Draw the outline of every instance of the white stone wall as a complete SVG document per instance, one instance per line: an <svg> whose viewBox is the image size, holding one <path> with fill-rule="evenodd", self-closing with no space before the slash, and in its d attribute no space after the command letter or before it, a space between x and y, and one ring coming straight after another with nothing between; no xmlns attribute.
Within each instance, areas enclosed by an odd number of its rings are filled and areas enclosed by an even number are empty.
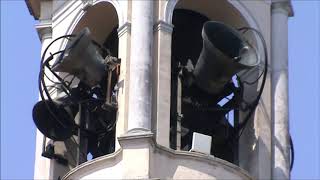
<svg viewBox="0 0 320 180"><path fill-rule="evenodd" d="M66 174L62 179L138 179L136 178L143 179L239 179L248 180L252 179L245 171L234 165L221 159L217 159L212 156L199 153L191 152L176 151L154 144L152 138L152 134L147 134L143 133L133 136L125 136L119 139L123 148L112 154L92 160L83 164Z"/></svg>
<svg viewBox="0 0 320 180"><path fill-rule="evenodd" d="M199 178L221 178L226 177L238 179L245 179L250 178L241 169L222 161L211 157L199 156L191 153L171 151L167 149L169 145L170 105L171 51L172 17L175 8L186 8L203 13L213 20L221 20L236 26L251 26L261 31L266 41L269 58L271 54L271 33L277 33L271 30L272 21L277 22L281 15L275 14L271 20L271 2L263 0L259 1L242 1L228 0L216 2L211 0L193 1L189 0L172 0L152 1L137 0L133 1L117 0L83 0L61 1L41 1L39 27L49 23L53 39L66 34L71 34L87 23L82 20L91 9L103 4L114 10L119 26L118 32L119 38L119 58L121 58L121 66L119 82L119 106L116 136L123 140L122 144L117 141L116 146L116 153L93 160L77 167L68 174L66 178L95 178L99 179L112 178L130 178L134 177L147 178L161 178L165 177L176 178L190 177ZM239 165L256 178L270 179L272 175L272 117L271 110L278 101L272 99L271 89L274 93L287 94L287 88L274 88L271 81L270 74L268 74L265 88L258 107L251 122L240 140L239 153ZM40 141L42 136L37 132L37 148L35 177L39 179L45 179L57 176L47 173L49 168L53 169L54 163L48 166L48 160L44 160L39 152L42 145ZM97 41L103 40L103 33L113 26L115 21L108 12L102 11L103 15L96 27L98 29L96 33ZM141 139L142 146L137 146L131 143L138 141L126 137L136 137L140 130L144 131L145 136L149 136L151 130L155 140L162 148ZM58 51L66 46L66 40L52 46ZM287 25L283 23L279 30L286 29ZM49 41L43 40L43 48ZM258 49L262 50L261 44L257 43ZM253 35L253 40L258 41L258 37ZM283 79L282 84L286 84L288 79ZM276 54L284 54L288 52L280 51ZM280 121L286 125L288 121ZM128 129L131 134L126 136ZM252 92L256 91L253 87ZM279 57L275 55L271 57Z"/></svg>

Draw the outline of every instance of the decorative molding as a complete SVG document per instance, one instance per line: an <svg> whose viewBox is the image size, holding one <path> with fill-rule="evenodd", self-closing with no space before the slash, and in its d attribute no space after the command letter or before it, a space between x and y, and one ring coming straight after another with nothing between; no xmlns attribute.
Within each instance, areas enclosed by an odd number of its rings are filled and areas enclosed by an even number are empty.
<svg viewBox="0 0 320 180"><path fill-rule="evenodd" d="M164 11L164 21L170 24L172 24L173 10L174 12L175 7L179 0L168 0L165 6Z"/></svg>
<svg viewBox="0 0 320 180"><path fill-rule="evenodd" d="M251 13L249 9L244 5L242 1L234 0L227 0L228 3L232 6L238 11L240 12L244 19L250 27L252 27L256 29L261 30L261 29L259 26L259 24ZM167 0L167 2L164 9L164 22L168 24L172 24L172 18L174 10L176 5L180 0ZM254 36L256 41L258 42L259 40L258 36L255 34ZM258 49L260 50L262 49L262 45L260 44L258 44ZM260 1L266 3L269 1L273 1L271 0L266 0L264 1ZM272 0L274 1L276 0Z"/></svg>
<svg viewBox="0 0 320 180"><path fill-rule="evenodd" d="M294 16L294 13L293 8L291 2L291 0L274 0L271 5L272 14L273 13L278 12L283 13L289 16L290 17Z"/></svg>
<svg viewBox="0 0 320 180"><path fill-rule="evenodd" d="M153 139L154 135L149 129L139 128L134 128L136 129L132 129L128 131L124 134L119 137L118 138L119 143L121 144L121 142L125 140L138 139L148 138Z"/></svg>
<svg viewBox="0 0 320 180"><path fill-rule="evenodd" d="M68 172L62 177L62 180L68 180L71 176L75 174L81 170L86 170L87 168L90 169L90 167L96 165L98 163L102 163L111 159L118 158L116 157L121 156L122 150L122 148L119 149L113 153L98 157L89 161L83 163L79 165L72 169Z"/></svg>
<svg viewBox="0 0 320 180"><path fill-rule="evenodd" d="M131 31L131 22L126 22L121 26L119 27L117 31L118 31L118 36L119 38L123 35L127 33L130 33Z"/></svg>
<svg viewBox="0 0 320 180"><path fill-rule="evenodd" d="M40 21L36 26L35 24L35 27L38 33L39 38L42 42L44 39L51 38L52 38L52 21L50 20L44 20Z"/></svg>
<svg viewBox="0 0 320 180"><path fill-rule="evenodd" d="M82 0L83 5L82 9L83 11L87 11L89 8L93 6L93 0Z"/></svg>
<svg viewBox="0 0 320 180"><path fill-rule="evenodd" d="M78 3L78 1L66 1L62 6L54 10L52 19L55 23L53 24L58 24L66 18L70 13L70 11L67 15L67 11L71 9L77 10L78 11L79 4L80 5L82 5L82 3ZM72 7L72 6L76 5L74 4L78 4L74 7Z"/></svg>
<svg viewBox="0 0 320 180"><path fill-rule="evenodd" d="M154 26L154 32L161 31L163 31L171 34L173 30L174 26L171 24L161 20L159 20Z"/></svg>

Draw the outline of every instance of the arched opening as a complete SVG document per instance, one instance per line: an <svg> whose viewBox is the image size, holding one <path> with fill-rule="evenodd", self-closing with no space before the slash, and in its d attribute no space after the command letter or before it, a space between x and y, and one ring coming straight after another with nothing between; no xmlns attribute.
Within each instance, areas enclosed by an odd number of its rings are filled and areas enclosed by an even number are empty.
<svg viewBox="0 0 320 180"><path fill-rule="evenodd" d="M73 30L72 33L77 33L83 29L84 27L88 27L90 30L94 39L95 40L101 44L103 44L106 40L108 36L112 33L114 29L118 27L119 21L116 9L114 7L111 3L105 2L99 2L93 6L89 7L79 21Z"/></svg>
<svg viewBox="0 0 320 180"><path fill-rule="evenodd" d="M120 67L118 66L111 70L107 64L111 57L115 57L118 58L118 46L119 42L118 37L118 31L119 21L116 9L114 7L110 2L99 2L98 3L88 7L78 20L76 25L71 27L71 34L81 34L85 28L88 28L90 32L90 39L98 51L98 52L104 60L106 72L98 84L92 87L84 86L87 90L88 94L88 99L95 99L101 103L96 104L83 100L84 102L79 103L79 110L76 116L75 121L78 126L79 127L69 141L69 139L64 143L68 152L66 156L72 156L71 160L77 162L72 164L78 165L86 161L108 154L113 153L115 149L116 140L115 135L116 131L117 107L117 89L116 85L119 77ZM78 88L83 85L77 75L62 72L58 75L65 81L70 83L69 87L73 87ZM88 63L93 63L95 62L88 61Z"/></svg>
<svg viewBox="0 0 320 180"><path fill-rule="evenodd" d="M73 30L73 34L77 33L87 26L90 29L92 38L98 43L103 46L106 51L101 51L102 57L106 59L107 55L108 56L118 57L118 34L117 30L119 26L119 21L118 16L116 10L112 4L108 2L99 2L93 6L89 7L84 15ZM111 127L110 124L116 122L117 115L112 112L107 112L102 114L96 115L89 115L89 120L87 124L88 127L97 132L94 135L85 137L85 145L86 150L84 150L86 157L91 159L111 153L115 151L115 129L116 131L115 124ZM116 84L118 81L119 69L107 74L102 81L101 85L102 90L104 91L107 105L112 101L116 101Z"/></svg>
<svg viewBox="0 0 320 180"><path fill-rule="evenodd" d="M212 140L210 154L225 160L236 163L238 154L238 134L237 127L243 115L242 110L236 107L242 99L250 100L256 96L257 84L248 87L250 93L238 92L240 84L235 75L229 79L221 92L213 94L196 86L200 82L193 82L194 75L194 71L199 60L203 47L202 29L205 22L210 21L217 21L235 29L242 27L249 27L247 22L240 12L227 1L218 1L204 0L200 2L189 0L180 0L176 5L173 12L172 21L174 27L172 35L171 68L171 91L170 120L170 147L174 149L183 150L187 151L192 150L193 137L193 133L199 133L211 136ZM244 35L250 44L254 46L257 44L253 33L248 33ZM256 79L259 73L258 67L256 71L250 73L250 79ZM229 68L227 67L219 66L218 68Z"/></svg>

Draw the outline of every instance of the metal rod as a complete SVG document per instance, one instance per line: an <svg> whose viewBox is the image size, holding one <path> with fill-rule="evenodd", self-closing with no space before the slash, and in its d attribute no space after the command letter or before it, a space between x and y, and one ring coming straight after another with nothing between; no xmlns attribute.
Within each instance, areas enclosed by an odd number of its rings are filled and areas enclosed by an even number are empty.
<svg viewBox="0 0 320 180"><path fill-rule="evenodd" d="M108 73L107 88L106 99L106 103L109 104L111 103L111 86L112 74L112 70L109 70Z"/></svg>
<svg viewBox="0 0 320 180"><path fill-rule="evenodd" d="M182 127L181 129L182 112L182 94L182 81L180 77L180 76L182 73L182 69L181 69L178 74L177 83L177 125L176 129L177 130L176 139L176 148L177 150L181 150L181 133Z"/></svg>
<svg viewBox="0 0 320 180"><path fill-rule="evenodd" d="M43 139L42 150L42 155L45 151L46 145L46 136L43 135Z"/></svg>
<svg viewBox="0 0 320 180"><path fill-rule="evenodd" d="M65 83L63 79L56 73L53 71L52 70L48 65L46 65L47 67L54 76L60 81L63 86L62 85L62 90L69 96L71 96L69 92L67 92L65 88L68 87Z"/></svg>

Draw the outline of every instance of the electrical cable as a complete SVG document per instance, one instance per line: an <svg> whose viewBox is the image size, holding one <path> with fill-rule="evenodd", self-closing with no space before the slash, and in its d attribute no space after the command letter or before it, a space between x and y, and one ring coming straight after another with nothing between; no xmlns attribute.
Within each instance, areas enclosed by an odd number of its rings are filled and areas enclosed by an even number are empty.
<svg viewBox="0 0 320 180"><path fill-rule="evenodd" d="M238 135L235 139L236 140L238 140L241 136L247 125L247 124L253 113L258 104L262 94L265 84L267 75L268 57L267 48L265 40L262 34L257 30L253 28L249 27L245 27L238 29L239 31L243 30L247 31L250 30L256 33L258 33L257 34L261 41L263 46L264 56L265 63L263 76L262 83L260 87L258 95L256 99L252 102L251 106L251 110L247 115L244 120L236 129L236 131Z"/></svg>
<svg viewBox="0 0 320 180"><path fill-rule="evenodd" d="M59 37L54 40L47 46L42 55L40 63L40 70L38 80L38 86L40 94L41 100L43 100L49 112L57 121L59 123L63 126L61 127L65 127L65 126L57 117L52 111L49 105L44 96L43 91L44 89L44 91L46 94L49 102L53 102L50 94L49 94L47 89L43 78L44 74L44 63L47 62L48 62L53 59L53 55L52 54L47 58L45 58L45 56L49 48L57 41L61 39L73 37L76 35L65 35ZM41 89L43 88L43 90Z"/></svg>
<svg viewBox="0 0 320 180"><path fill-rule="evenodd" d="M246 71L241 74L241 77L246 77L248 73L249 74L253 73L254 72L252 71L257 69L259 72L261 65L258 65L256 66L255 67L250 69ZM252 84L256 83L261 77L264 73L264 67L261 73L259 73L258 79L257 79L252 82L248 82L246 81L243 83L251 85Z"/></svg>
<svg viewBox="0 0 320 180"><path fill-rule="evenodd" d="M48 99L46 99L50 102L53 102L51 95L48 91L46 84L43 77L45 73L45 72L44 68L47 67L51 72L60 82L62 90L68 95L70 96L69 92L67 92L69 89L71 83L68 85L65 84L63 79L60 77L54 72L52 70L49 66L49 62L53 59L53 56L60 53L64 53L64 52L73 47L70 47L61 51L55 52L57 53L52 54L47 58L46 59L44 58L50 46L58 40L65 38L70 39L71 37L75 37L75 35L63 35L65 36L61 36L52 41L46 48L43 53L41 60L39 78L39 86L40 96L42 100L45 100L43 92L45 93ZM47 101L44 101L47 108L50 114L64 127L66 126L57 118L57 117L55 113L53 113ZM94 41L93 42L101 48L103 48L100 44ZM49 79L51 79L47 77L48 76L45 76ZM73 77L72 81L74 79Z"/></svg>
<svg viewBox="0 0 320 180"><path fill-rule="evenodd" d="M41 100L43 100L47 109L54 119L64 128L66 128L66 125L60 121L57 114L53 112L52 107L54 104L49 102L53 102L53 100L51 96L52 91L50 90L49 92L48 88L53 87L54 87L63 91L68 95L70 96L69 91L70 93L70 87L72 83L75 78L75 76L73 76L70 82L65 82L65 79L70 76L70 74L62 78L56 73L51 69L49 62L54 59L53 57L58 54L62 53L63 54L58 57L60 57L56 62L56 64L60 62L65 52L72 47L67 47L66 49L56 52L53 54L50 53L50 56L46 58L45 57L48 50L51 46L53 44L57 41L65 38L69 40L71 40L69 39L76 36L74 35L66 35L59 37L54 40L47 46L42 55L41 59L39 77L38 82L38 86L40 94ZM109 124L110 125L106 127L106 133L111 131L114 129L118 119L117 118L114 122ZM47 74L45 70L47 68L58 80L58 82L56 82L50 78ZM44 78L45 76L50 82L61 85L60 87L52 86L48 86ZM101 49L109 54L110 54L110 51L102 46L98 43L94 41L93 41L95 45L97 45ZM83 152L79 150L80 153L85 156ZM80 150L80 145L76 143L79 148ZM74 137L72 136L73 140L75 141ZM74 156L72 158L75 160ZM45 97L46 94L47 100ZM84 102L86 101L82 101L82 103Z"/></svg>
<svg viewBox="0 0 320 180"><path fill-rule="evenodd" d="M65 79L71 76L75 76L73 75L68 73L67 75L63 77L64 82L65 80Z"/></svg>
<svg viewBox="0 0 320 180"><path fill-rule="evenodd" d="M294 151L294 146L291 135L289 133L290 145L291 154L290 163L290 171L292 171L294 163L295 156Z"/></svg>
<svg viewBox="0 0 320 180"><path fill-rule="evenodd" d="M61 83L53 81L52 78L51 80L49 76L48 78L48 76L44 71L44 76L52 83L57 84L61 84Z"/></svg>
<svg viewBox="0 0 320 180"><path fill-rule="evenodd" d="M61 87L60 89L59 86L51 85L46 86L50 89L49 90L50 95L51 95L58 90L62 91ZM43 89L43 91L44 91L44 90Z"/></svg>
<svg viewBox="0 0 320 180"><path fill-rule="evenodd" d="M62 85L61 87L64 92L69 96L70 96L69 92L66 89L67 86L59 76L53 71L52 70L49 66L49 61L51 61L52 60L54 55L62 53L64 51L59 51L53 54L43 63L42 67L43 67L41 71L40 70L40 74L42 71L43 75L45 70L44 67L45 65L55 77L59 80L60 80L61 83L58 83ZM51 99L50 95L49 95L45 81L43 77L43 76L42 74L41 81L44 88L44 91L48 97L48 100L50 96L50 100Z"/></svg>
<svg viewBox="0 0 320 180"><path fill-rule="evenodd" d="M70 92L69 88L67 88L68 86L58 74L51 70L53 69L49 68L48 68L55 77L60 81L62 86L61 87L64 93L70 97L72 95L68 92Z"/></svg>
<svg viewBox="0 0 320 180"><path fill-rule="evenodd" d="M43 77L43 71L44 71L43 65L43 63L41 68L39 77L41 77L43 78L39 79L40 92L40 96L42 100L45 104L47 108L47 109L49 112L60 125L65 128L65 126L57 117L55 113L53 113L48 102L47 101L51 102L53 105L53 100L52 100L50 92L48 90ZM46 100L44 97L43 93L44 91L48 99ZM50 58L49 56L45 62L49 62L47 61L51 60L51 55ZM41 87L42 85L43 87L42 89Z"/></svg>
<svg viewBox="0 0 320 180"><path fill-rule="evenodd" d="M260 77L261 78L265 71L265 67L260 74L257 79L251 82L246 81L242 81L242 83L250 85L252 85L259 81ZM243 34L247 32L247 31L251 29L252 28L244 27L242 28L237 29L240 31L243 31ZM259 65L254 68L252 69L257 69L255 68L260 67L260 65ZM248 70L245 74L246 74L252 70Z"/></svg>
<svg viewBox="0 0 320 180"><path fill-rule="evenodd" d="M69 89L72 84L76 76L72 76L74 77L69 81L71 82L67 81L66 82L68 83L68 87Z"/></svg>
<svg viewBox="0 0 320 180"><path fill-rule="evenodd" d="M251 82L245 81L243 81L241 82L248 85L252 85L258 82L259 80L265 72L264 69L260 75L259 75L257 79Z"/></svg>
<svg viewBox="0 0 320 180"><path fill-rule="evenodd" d="M57 41L61 39L67 38L67 39L71 37L75 37L77 35L71 35L73 34L69 35L64 35L59 37L54 40L47 46L42 55L40 67L41 65L44 61L46 59L44 59L46 54L48 50L51 46L53 44Z"/></svg>

